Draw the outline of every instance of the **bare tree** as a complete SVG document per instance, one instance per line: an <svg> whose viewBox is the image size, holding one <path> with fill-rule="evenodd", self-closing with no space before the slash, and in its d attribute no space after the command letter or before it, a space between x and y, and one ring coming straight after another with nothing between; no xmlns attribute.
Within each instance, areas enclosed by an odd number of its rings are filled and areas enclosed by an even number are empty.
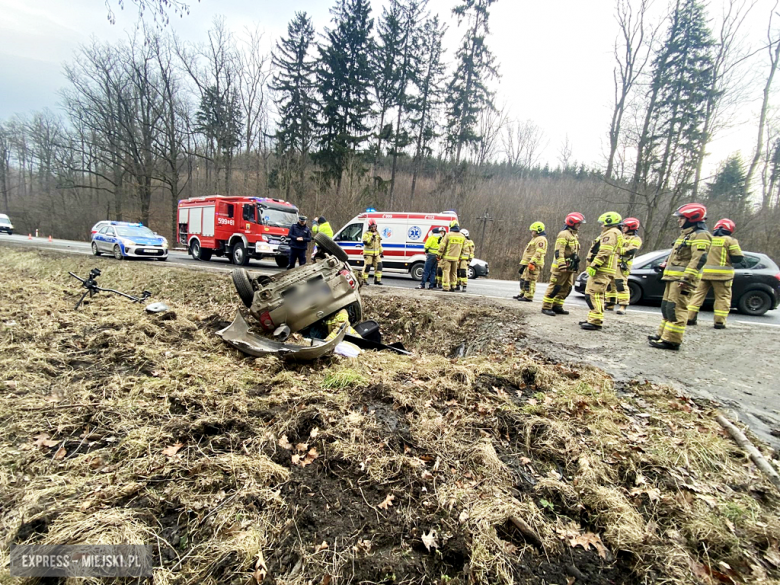
<svg viewBox="0 0 780 585"><path fill-rule="evenodd" d="M505 112L505 106L500 109L486 108L480 111L478 122L478 132L481 138L478 142L473 145L474 162L479 168L495 159L496 152L500 139L505 127L507 126L508 118Z"/></svg>
<svg viewBox="0 0 780 585"><path fill-rule="evenodd" d="M572 162L572 146L568 135L567 133L559 149L558 158L560 169L565 171L565 170L569 169Z"/></svg>
<svg viewBox="0 0 780 585"><path fill-rule="evenodd" d="M529 169L539 164L539 160L541 155L544 132L537 124L530 120L523 121L511 120L506 124L502 137L502 144L508 165L513 168L520 168Z"/></svg>
<svg viewBox="0 0 780 585"><path fill-rule="evenodd" d="M658 27L648 29L646 21L648 11L652 4L652 0L639 0L637 8L633 6L632 0L617 0L616 19L620 30L618 39L615 43L614 52L616 64L613 72L614 94L614 105L609 132L609 151L605 176L608 181L613 175L615 158L620 138L623 118L629 98L637 82L642 75L650 59L652 46Z"/></svg>
<svg viewBox="0 0 780 585"><path fill-rule="evenodd" d="M770 13L767 35L769 42L767 49L770 62L770 69L764 86L762 103L759 117L758 132L755 151L746 175L745 186L745 195L749 196L753 178L761 159L764 145L764 135L770 96L773 80L780 61L780 39L772 41L772 22L779 2L776 1Z"/></svg>

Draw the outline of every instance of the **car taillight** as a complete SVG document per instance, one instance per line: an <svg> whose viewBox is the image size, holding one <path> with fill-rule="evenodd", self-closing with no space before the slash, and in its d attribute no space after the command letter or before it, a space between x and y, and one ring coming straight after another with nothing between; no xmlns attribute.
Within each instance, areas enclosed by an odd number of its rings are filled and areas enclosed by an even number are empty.
<svg viewBox="0 0 780 585"><path fill-rule="evenodd" d="M345 269L346 270L341 270L340 273L345 278L352 289L356 289L356 283L351 272Z"/></svg>
<svg viewBox="0 0 780 585"><path fill-rule="evenodd" d="M260 323L263 328L268 331L273 331L275 328L273 321L270 316L270 313L267 311L261 314L259 318Z"/></svg>

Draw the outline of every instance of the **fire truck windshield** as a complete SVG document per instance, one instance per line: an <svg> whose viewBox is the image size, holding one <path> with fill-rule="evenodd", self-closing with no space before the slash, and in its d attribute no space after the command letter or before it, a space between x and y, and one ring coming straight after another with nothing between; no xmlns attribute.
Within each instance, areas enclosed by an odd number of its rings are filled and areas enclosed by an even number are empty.
<svg viewBox="0 0 780 585"><path fill-rule="evenodd" d="M297 222L298 215L297 212L291 211L286 211L268 208L258 204L258 210L259 216L263 219L263 223L267 226L288 228Z"/></svg>

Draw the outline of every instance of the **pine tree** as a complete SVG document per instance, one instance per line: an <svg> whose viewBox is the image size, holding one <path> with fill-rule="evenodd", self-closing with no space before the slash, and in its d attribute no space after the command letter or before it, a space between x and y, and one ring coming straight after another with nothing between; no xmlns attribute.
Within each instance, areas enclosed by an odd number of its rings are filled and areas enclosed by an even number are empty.
<svg viewBox="0 0 780 585"><path fill-rule="evenodd" d="M297 193L300 200L304 190L306 162L312 144L316 119L316 102L314 92L315 60L308 58L315 32L311 20L305 12L297 12L294 18L288 25L288 37L280 40L273 55L273 64L277 70L271 86L277 93L276 103L278 107L280 118L276 135L278 152L282 161L297 168ZM290 180L288 176L286 183L289 192Z"/></svg>
<svg viewBox="0 0 780 585"><path fill-rule="evenodd" d="M414 133L415 148L411 189L411 199L413 200L421 161L432 154L430 144L439 134L436 114L443 102L445 66L443 62L443 39L446 29L441 25L438 15L425 21L419 48L419 73L414 80L416 95L410 102L412 132Z"/></svg>
<svg viewBox="0 0 780 585"><path fill-rule="evenodd" d="M372 49L371 31L373 27L368 0L338 0L336 7L332 9L334 29L325 31L326 42L319 47L320 61L317 71L317 82L321 98L319 151L315 157L323 168L326 179L337 181L337 193L340 192L342 175L350 158L354 158L361 144L369 138L369 120L372 105L369 93L372 79L370 56Z"/></svg>
<svg viewBox="0 0 780 585"><path fill-rule="evenodd" d="M498 0L464 0L452 10L458 18L459 25L467 18L468 27L456 56L457 64L453 77L448 85L447 104L447 138L448 148L454 155L455 164L459 163L463 146L474 145L481 139L477 132L478 114L484 108L493 108L493 94L487 87L487 82L497 74L494 57L486 45L486 38L489 33L488 20L490 6Z"/></svg>
<svg viewBox="0 0 780 585"><path fill-rule="evenodd" d="M702 142L706 139L705 124L708 104L712 98L713 52L714 41L707 25L704 7L699 0L677 0L665 42L654 57L651 83L643 130L640 136L632 191L642 193L647 206L646 229L650 232L660 203L665 200L672 208L677 206L685 195L690 195ZM665 218L660 227L655 229L659 239L653 244L658 247L671 214L663 214Z"/></svg>
<svg viewBox="0 0 780 585"><path fill-rule="evenodd" d="M401 71L400 55L403 43L402 8L398 0L391 0L390 4L384 8L377 25L378 38L372 53L373 89L379 111L379 116L376 143L374 147L374 166L383 154L382 143L392 139L392 124L385 124L386 116L389 110L397 104Z"/></svg>
<svg viewBox="0 0 780 585"><path fill-rule="evenodd" d="M738 153L728 158L720 167L716 175L715 180L707 185L707 201L714 203L727 203L731 209L744 206L746 202L744 196L744 192L746 177L746 170L743 162Z"/></svg>

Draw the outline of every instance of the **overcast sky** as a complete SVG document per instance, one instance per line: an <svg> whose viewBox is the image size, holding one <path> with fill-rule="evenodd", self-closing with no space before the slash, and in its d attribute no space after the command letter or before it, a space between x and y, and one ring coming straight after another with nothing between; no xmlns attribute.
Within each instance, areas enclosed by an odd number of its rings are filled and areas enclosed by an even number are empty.
<svg viewBox="0 0 780 585"><path fill-rule="evenodd" d="M590 165L603 165L605 139L612 108L613 43L618 30L614 18L614 0L500 0L491 8L489 45L496 56L502 78L496 83L497 105L506 107L514 118L534 120L545 132L544 160L555 166L563 142L568 135L575 159ZM0 119L45 108L57 111L58 91L65 84L61 65L72 58L77 47L94 36L101 40L122 39L137 23L137 8L128 0L124 11L116 11L116 25L109 24L103 0L0 0ZM197 42L203 40L214 16L224 15L229 26L237 31L258 22L270 47L285 30L296 9L310 13L319 32L329 23L332 0L192 0L190 16L172 17L170 27L184 39ZM732 128L719 135L710 148L709 169L731 153L741 150L745 159L750 156L756 131L757 108L761 87L756 86L752 100L736 110L730 118ZM746 40L757 48L766 42L766 23L774 0L759 0L745 28ZM447 61L451 62L462 32L450 15L456 0L430 0L430 10L449 21ZM763 53L749 62L758 78L764 79L767 61ZM710 0L710 12L715 20L726 0ZM373 16L379 16L384 0L372 0ZM660 8L667 0L655 0Z"/></svg>

